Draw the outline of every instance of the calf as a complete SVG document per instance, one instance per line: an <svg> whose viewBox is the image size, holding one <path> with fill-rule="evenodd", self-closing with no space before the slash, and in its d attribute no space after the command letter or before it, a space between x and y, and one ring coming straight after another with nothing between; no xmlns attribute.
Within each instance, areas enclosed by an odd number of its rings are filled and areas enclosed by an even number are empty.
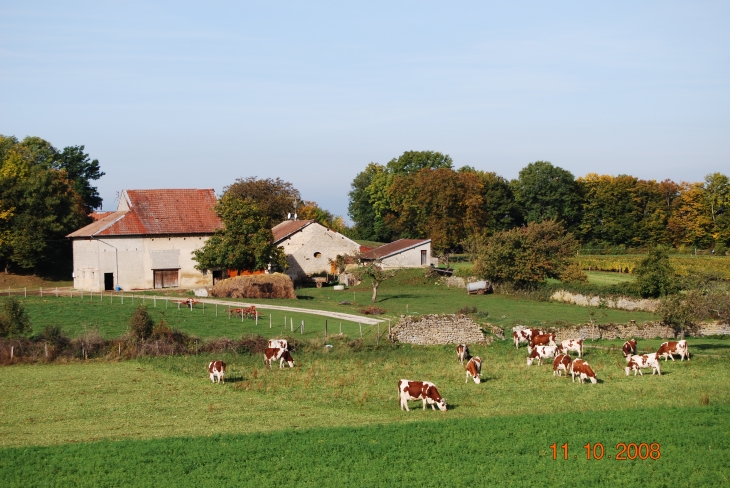
<svg viewBox="0 0 730 488"><path fill-rule="evenodd" d="M544 358L554 358L557 352L557 346L551 345L553 346L536 346L532 349L528 358L527 359L527 365L531 366L534 360L537 359L538 361L538 365L541 365L541 360Z"/></svg>
<svg viewBox="0 0 730 488"><path fill-rule="evenodd" d="M554 341L555 337L555 333L549 333L547 334L533 335L531 339L528 347L528 351L531 351L534 347L542 345L556 346Z"/></svg>
<svg viewBox="0 0 730 488"><path fill-rule="evenodd" d="M288 350L281 348L267 348L264 352L264 361L266 366L270 368L272 361L279 361L280 365L280 369L284 367L284 361L288 364L290 368L294 368L294 361Z"/></svg>
<svg viewBox="0 0 730 488"><path fill-rule="evenodd" d="M275 340L277 339L272 339L268 341L268 348L277 348L284 349L288 351L289 349L288 345L288 341L283 339Z"/></svg>
<svg viewBox="0 0 730 488"><path fill-rule="evenodd" d="M480 378L482 361L480 357L477 356L470 358L466 366L466 376L465 383L467 383L470 376L471 376L476 384L480 384L481 380Z"/></svg>
<svg viewBox="0 0 730 488"><path fill-rule="evenodd" d="M597 383L597 379L595 374L588 363L581 359L574 359L571 364L571 373L573 382L575 381L575 377L578 376L582 384L585 379L590 379L591 383L595 384Z"/></svg>
<svg viewBox="0 0 730 488"><path fill-rule="evenodd" d="M632 355L636 354L637 348L637 341L634 339L630 339L624 343L622 347L622 351L625 357L626 358L627 358Z"/></svg>
<svg viewBox="0 0 730 488"><path fill-rule="evenodd" d="M641 368L652 368L652 375L656 373L661 376L659 361L657 353L650 353L652 354L636 355L627 356L627 366L625 370L627 377L632 369L634 372L634 376L636 376L637 370L642 377L643 375Z"/></svg>
<svg viewBox="0 0 730 488"><path fill-rule="evenodd" d="M469 350L467 346L464 344L459 344L456 349L457 355L459 361L462 365L464 360L469 358L470 356Z"/></svg>
<svg viewBox="0 0 730 488"><path fill-rule="evenodd" d="M569 355L559 354L554 360L553 364L554 376L562 376L562 371L566 371L566 377L570 372L571 358Z"/></svg>
<svg viewBox="0 0 730 488"><path fill-rule="evenodd" d="M686 356L689 361L689 354L687 346L686 340L676 341L662 343L657 351L657 358L664 357L665 362L669 356L674 362L673 354L677 354L680 355L682 362Z"/></svg>
<svg viewBox="0 0 730 488"><path fill-rule="evenodd" d="M407 401L423 400L423 407L424 411L428 402L434 411L437 405L440 411L447 411L447 406L445 400L441 397L434 384L430 382L421 382L401 379L398 384L398 391L401 410L409 411Z"/></svg>
<svg viewBox="0 0 730 488"><path fill-rule="evenodd" d="M224 383L225 372L226 370L226 365L223 361L219 360L214 360L209 363L208 370L211 381L215 383L215 381Z"/></svg>
<svg viewBox="0 0 730 488"><path fill-rule="evenodd" d="M513 329L513 338L516 348L518 348L520 343L524 342L529 344L532 337L543 333L543 331L538 329L532 329L520 327L520 328Z"/></svg>
<svg viewBox="0 0 730 488"><path fill-rule="evenodd" d="M566 354L572 351L576 351L579 357L582 357L583 343L583 339L568 339L563 341L562 341L558 349L561 354Z"/></svg>

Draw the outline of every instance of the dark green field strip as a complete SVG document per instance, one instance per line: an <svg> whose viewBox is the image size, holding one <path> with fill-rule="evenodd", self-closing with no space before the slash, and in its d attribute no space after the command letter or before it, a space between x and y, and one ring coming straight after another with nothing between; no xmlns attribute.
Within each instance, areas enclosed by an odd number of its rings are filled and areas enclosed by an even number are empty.
<svg viewBox="0 0 730 488"><path fill-rule="evenodd" d="M0 451L0 485L5 486L401 486L494 486L498 485L543 486L559 483L574 486L726 486L730 477L730 406L689 408L644 409L597 412L449 420L449 413L433 412L434 421L349 428L278 431L267 434L238 435L76 444L48 447L11 448ZM660 459L615 460L617 443L659 443ZM604 458L587 460L584 445L602 443L605 449ZM569 459L564 461L561 446L568 442ZM557 443L558 460L553 460L550 444Z"/></svg>

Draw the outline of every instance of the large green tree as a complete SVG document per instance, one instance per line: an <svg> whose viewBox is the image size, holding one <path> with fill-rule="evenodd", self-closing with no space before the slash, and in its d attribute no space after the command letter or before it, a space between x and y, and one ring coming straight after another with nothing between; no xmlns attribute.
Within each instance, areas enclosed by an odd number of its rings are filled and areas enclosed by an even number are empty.
<svg viewBox="0 0 730 488"><path fill-rule="evenodd" d="M301 200L300 192L294 188L292 184L277 178L258 179L257 177L238 178L233 184L224 188L224 196L233 197L255 203L259 211L266 219L270 228L285 220L288 213L294 213Z"/></svg>
<svg viewBox="0 0 730 488"><path fill-rule="evenodd" d="M65 171L73 189L81 198L88 213L102 207L102 199L98 192L96 187L91 186L91 181L99 180L105 173L100 170L100 165L97 159L91 160L88 154L84 152L84 145L79 146L68 146L58 153L54 162L54 167Z"/></svg>
<svg viewBox="0 0 730 488"><path fill-rule="evenodd" d="M529 164L519 172L519 178L511 182L517 203L521 205L527 222L540 222L546 220L555 220L564 224L568 230L573 230L580 224L581 205L582 201L578 186L572 173L545 161L537 161Z"/></svg>
<svg viewBox="0 0 730 488"><path fill-rule="evenodd" d="M274 245L269 216L260 209L257 203L249 199L241 199L226 193L216 205L216 211L225 226L210 237L203 247L193 252L194 258L197 262L196 268L200 270L218 268L231 269L239 271L252 271L268 269L269 267L282 269L287 266L283 250Z"/></svg>

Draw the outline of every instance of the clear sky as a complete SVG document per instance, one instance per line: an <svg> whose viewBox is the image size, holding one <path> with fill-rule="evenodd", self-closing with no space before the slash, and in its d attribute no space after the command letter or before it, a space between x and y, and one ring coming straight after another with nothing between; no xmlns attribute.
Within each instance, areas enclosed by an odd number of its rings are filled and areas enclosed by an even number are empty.
<svg viewBox="0 0 730 488"><path fill-rule="evenodd" d="M58 147L82 144L107 174L97 182L106 209L114 209L116 192L125 189L192 187L221 189L241 176L280 177L292 183L308 199L339 215L346 215L350 181L371 161L384 163L408 150L435 150L451 155L457 167L469 165L513 179L530 161L547 160L573 173L630 174L644 179L701 181L708 172L730 172L730 2L424 2L108 2L44 2L0 0L0 134L43 137Z"/></svg>

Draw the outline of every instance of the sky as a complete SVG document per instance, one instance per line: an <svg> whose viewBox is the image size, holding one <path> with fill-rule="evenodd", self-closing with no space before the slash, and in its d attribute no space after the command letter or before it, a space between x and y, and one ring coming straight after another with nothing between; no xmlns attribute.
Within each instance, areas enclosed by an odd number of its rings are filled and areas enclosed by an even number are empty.
<svg viewBox="0 0 730 488"><path fill-rule="evenodd" d="M68 2L0 1L0 135L41 136L58 148L83 144L92 159L98 159L106 175L96 183L108 211L116 208L117 193L124 189L179 188L214 188L218 194L239 177L281 178L336 215L346 216L351 181L370 162L384 163L408 150L432 150L451 155L456 167L467 165L512 179L530 162L544 159L575 174L628 174L648 180L701 181L709 172L730 172L730 2L424 2Z"/></svg>

